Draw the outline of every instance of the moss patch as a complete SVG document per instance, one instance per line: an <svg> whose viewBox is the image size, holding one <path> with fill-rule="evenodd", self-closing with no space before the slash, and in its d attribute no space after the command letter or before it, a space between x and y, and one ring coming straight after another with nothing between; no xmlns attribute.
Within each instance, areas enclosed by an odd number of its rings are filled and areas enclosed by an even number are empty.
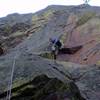
<svg viewBox="0 0 100 100"><path fill-rule="evenodd" d="M84 24L89 20L95 16L96 14L93 12L88 12L86 13L80 17L76 24L77 27Z"/></svg>
<svg viewBox="0 0 100 100"><path fill-rule="evenodd" d="M70 82L66 83L66 84L56 78L49 78L45 75L43 74L41 75L40 75L36 77L31 81L30 81L27 83L13 89L12 90L12 96L11 100L56 100L56 96L57 98L58 96L57 100L59 99L60 100L68 99L71 100L86 100L82 97L81 97L80 93L76 85L72 82ZM1 94L0 97L1 99ZM55 99L53 99L54 97ZM3 95L2 96L3 98Z"/></svg>
<svg viewBox="0 0 100 100"><path fill-rule="evenodd" d="M42 52L39 56L50 59L53 59L54 58L52 54L53 53L47 52L43 53Z"/></svg>
<svg viewBox="0 0 100 100"><path fill-rule="evenodd" d="M44 11L43 17L47 19L50 19L48 18L52 17L54 11L53 10L49 10L45 12Z"/></svg>

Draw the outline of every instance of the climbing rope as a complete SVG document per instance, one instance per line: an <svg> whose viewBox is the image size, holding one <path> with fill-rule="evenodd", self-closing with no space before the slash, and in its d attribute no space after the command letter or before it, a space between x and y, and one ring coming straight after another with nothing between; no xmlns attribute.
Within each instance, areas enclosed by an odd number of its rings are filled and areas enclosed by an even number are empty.
<svg viewBox="0 0 100 100"><path fill-rule="evenodd" d="M12 67L11 72L11 78L9 83L8 84L8 89L7 93L6 100L10 100L11 99L11 95L12 83L14 72L15 66L17 55L17 53L14 58Z"/></svg>

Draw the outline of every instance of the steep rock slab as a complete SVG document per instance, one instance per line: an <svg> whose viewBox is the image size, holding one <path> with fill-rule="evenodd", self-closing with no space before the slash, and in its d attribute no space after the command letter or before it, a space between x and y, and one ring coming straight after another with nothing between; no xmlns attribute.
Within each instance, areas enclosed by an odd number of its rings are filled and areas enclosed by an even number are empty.
<svg viewBox="0 0 100 100"><path fill-rule="evenodd" d="M49 78L45 75L44 74L40 75L34 78L31 82L26 84L19 88L16 88L16 92L15 90L16 95L14 96L12 96L12 100L23 100L21 99L28 100L26 99L30 100L34 99L35 100L62 100L66 99L73 100L71 99L80 100L86 100L82 97L81 97L80 93L76 85L72 82L66 83L66 84L56 78ZM12 95L14 93L13 91Z"/></svg>
<svg viewBox="0 0 100 100"><path fill-rule="evenodd" d="M11 88L14 88L23 84L29 81L35 77L36 76L41 74L45 74L51 77L59 77L57 78L63 81L65 81L70 80L63 75L52 67L58 67L58 66L62 68L63 70L63 66L61 66L52 61L49 61L33 54L25 52L22 52L20 55L17 51L17 53L13 52L12 53L5 56L0 57L0 78L1 76L0 81L0 94L8 89L8 86L10 86L9 81L10 83L11 79L12 67L15 66L13 75L14 75L13 78L13 87ZM15 61L15 65L13 65L14 63Z"/></svg>
<svg viewBox="0 0 100 100"><path fill-rule="evenodd" d="M89 66L86 65L82 66L84 65L80 65L72 63L70 64L71 63L62 62L62 65L63 63L65 69L69 71L68 72L72 75L69 76L71 76L73 80L76 84L81 92L82 96L87 100L100 100L100 76L99 78L100 74L100 66L93 65Z"/></svg>

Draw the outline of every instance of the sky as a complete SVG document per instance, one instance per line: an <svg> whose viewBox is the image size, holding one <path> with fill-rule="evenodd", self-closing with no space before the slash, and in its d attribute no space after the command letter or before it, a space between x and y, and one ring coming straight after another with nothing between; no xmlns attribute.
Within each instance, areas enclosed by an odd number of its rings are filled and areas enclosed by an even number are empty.
<svg viewBox="0 0 100 100"><path fill-rule="evenodd" d="M43 9L49 5L77 5L85 3L83 1L85 0L0 0L0 17L3 17L9 14L14 13L21 13L19 14L28 13L34 13L42 9ZM89 4L92 5L96 6L100 6L100 0L90 0Z"/></svg>

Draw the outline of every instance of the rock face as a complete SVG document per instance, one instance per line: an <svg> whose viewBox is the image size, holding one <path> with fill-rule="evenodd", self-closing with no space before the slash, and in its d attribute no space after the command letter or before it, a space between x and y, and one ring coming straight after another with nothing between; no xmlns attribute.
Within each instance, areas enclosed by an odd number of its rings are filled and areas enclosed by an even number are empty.
<svg viewBox="0 0 100 100"><path fill-rule="evenodd" d="M26 98L32 100L29 98L33 98L37 100L41 100L40 97L47 100L50 100L51 98L57 100L62 100L62 98L72 100L72 97L77 99L74 100L99 100L100 98L100 88L99 83L100 85L100 80L99 76L100 74L100 70L99 66L94 66L96 65L90 66L80 65L72 63L62 62L55 62L50 60L44 59L40 57L30 53L20 51L20 52L19 56L17 51L17 59L15 56L16 52L12 52L11 54L0 57L0 98L4 100L7 95L6 91L10 85L9 83L11 79L11 71L14 60L16 58L15 65L13 80L12 91L12 99L15 100L19 99L20 100L26 95L25 99ZM49 78L43 75L43 77L40 75L44 74L48 76ZM37 92L32 91L34 90L35 88ZM44 96L45 92L47 94ZM61 86L65 85L64 86L64 87ZM52 91L54 92L49 92ZM52 89L53 87L53 91ZM41 92L42 90L42 94Z"/></svg>
<svg viewBox="0 0 100 100"><path fill-rule="evenodd" d="M63 41L64 47L65 48L70 48L72 49L73 47L77 48L80 44L82 47L82 48L76 52L71 55L67 54L62 55L64 54L58 56L58 60L62 60L69 61L82 64L93 64L97 62L100 58L99 54L100 48L99 48L100 26L100 8L98 7L89 6L85 5L73 6L56 6L52 5L54 6L49 6L45 9L41 11L34 14L30 14L22 15L16 14L10 15L4 18L1 18L0 21L0 36L1 34L0 40L4 46L7 51L12 48L13 48L19 44L20 43L19 47L22 48L26 48L31 52L39 52L48 50L49 42L49 38L52 37L57 37L61 36L61 40ZM91 58L92 56L92 60Z"/></svg>
<svg viewBox="0 0 100 100"><path fill-rule="evenodd" d="M70 7L62 6L50 6L43 10L34 14L26 15L22 15L16 14L5 17L0 19L0 40L5 49L10 49L7 54L0 57L0 99L5 100L8 90L11 84L11 76L12 71L14 72L12 78L13 78L12 85L12 96L11 96L13 100L20 100L24 99L29 100L67 100L100 100L100 66L95 64L100 58L99 53L99 49L100 17L100 7L94 7L81 5L79 6L68 6ZM64 44L64 46L71 54L59 54L57 59L58 61L54 61L43 58L37 55L43 52L49 51L49 41L48 41L50 37L60 37ZM75 63L89 64L90 65L81 65ZM69 62L59 62L64 60ZM76 62L71 64L70 62ZM12 70L13 68L14 66L14 70Z"/></svg>
<svg viewBox="0 0 100 100"><path fill-rule="evenodd" d="M9 50L7 49L13 48L21 42L22 42L22 41L26 36L25 31L29 29L30 28L32 24L32 19L31 21L32 17L32 14L25 14L21 15L16 13L14 14L9 15L6 17L0 18L0 43L2 43L6 50L7 51Z"/></svg>
<svg viewBox="0 0 100 100"><path fill-rule="evenodd" d="M66 33L66 38L64 43L65 45L65 47L69 47L70 48L74 46L82 45L83 47L83 48L79 50L79 51L72 55L71 56L67 54L65 58L65 55L61 55L61 57L59 55L59 59L61 60L60 58L62 57L63 57L65 61L69 61L82 64L93 64L95 63L100 59L98 53L99 55L99 38L100 34L99 34L100 32L98 28L96 28L100 26L97 20L100 20L98 19L100 18L96 17L100 15L100 11L99 13L98 10L99 8L94 7L94 8L90 6L91 7L86 7L84 6L81 10L79 6L77 10L73 10L72 12L73 13L69 15L67 22L68 26L67 25L65 29L67 34ZM92 56L92 60L91 58ZM74 12L75 11L77 12Z"/></svg>
<svg viewBox="0 0 100 100"><path fill-rule="evenodd" d="M15 91L13 90L11 90L15 92L14 93L18 94L14 96L12 96L11 100L23 100L21 99L28 100L26 99L31 100L33 100L31 99L36 100L66 100L64 99L73 100L71 99L78 100L85 100L80 94L79 90L78 89L74 83L72 82L71 82L67 84L64 83L56 78L49 78L45 75L42 75L35 77L33 80L25 85L19 87L18 90L17 89L17 87ZM16 91L22 91L20 93Z"/></svg>
<svg viewBox="0 0 100 100"><path fill-rule="evenodd" d="M91 66L84 66L76 65L75 67L75 64L70 65L70 64L69 62L69 67L66 68L66 67L67 65L68 67L68 63L63 64L65 67L63 68L65 68L69 71L69 74L70 72L73 79L78 87L83 97L87 100L99 100L100 98L100 84L99 86L100 82L100 77L97 76L100 75L100 66L93 65Z"/></svg>
<svg viewBox="0 0 100 100"><path fill-rule="evenodd" d="M35 100L46 100L51 98L55 98L55 100L62 100L62 98L70 99L71 100L73 98L77 100L85 100L81 95L78 89L78 88L70 78L69 78L70 76L67 71L64 72L64 70L63 66L56 63L52 61L47 60L33 54L32 54L25 52L20 52L19 56L17 51L17 59L15 56L14 58L15 52L12 52L11 54L3 56L0 59L0 95L0 99L3 100L7 97L7 92L6 92L10 85L11 76L12 66L14 62L15 57L16 58L15 63L14 74L13 78L12 93L12 100L17 100L17 99L21 100L23 99L28 100L26 99L31 100L32 98ZM62 74L62 72L64 73L67 75ZM45 75L41 75L41 74L45 74ZM46 74L48 76L45 76ZM57 96L59 95L60 97Z"/></svg>
<svg viewBox="0 0 100 100"><path fill-rule="evenodd" d="M80 71L86 70L86 72L80 80L76 82L76 83L80 90L83 94L84 95L87 97L84 97L88 99L86 100L99 100L100 98L100 84L99 86L100 82L100 78L98 78L98 75L100 75L100 68L95 66L89 69L83 69ZM95 67L97 68L94 68Z"/></svg>

